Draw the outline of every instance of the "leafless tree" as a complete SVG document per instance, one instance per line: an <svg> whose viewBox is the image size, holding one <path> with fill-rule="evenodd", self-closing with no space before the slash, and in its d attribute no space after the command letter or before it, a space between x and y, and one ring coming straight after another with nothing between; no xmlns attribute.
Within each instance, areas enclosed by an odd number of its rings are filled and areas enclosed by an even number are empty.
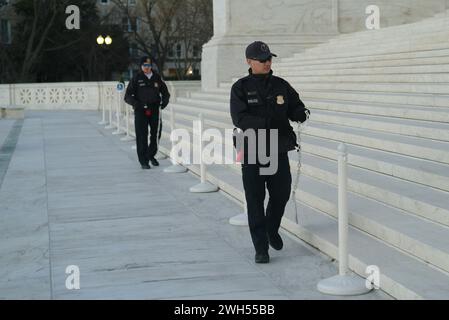
<svg viewBox="0 0 449 320"><path fill-rule="evenodd" d="M211 0L138 0L136 6L129 6L128 1L118 0L112 0L124 17L128 18L132 25L132 39L136 44L138 50L157 59L159 69L163 70L166 63L169 58L169 53L177 43L182 42L187 53L191 53L194 45L200 46L208 40L212 34L212 5ZM175 62L179 67L179 75L184 74L198 58L188 54Z"/></svg>

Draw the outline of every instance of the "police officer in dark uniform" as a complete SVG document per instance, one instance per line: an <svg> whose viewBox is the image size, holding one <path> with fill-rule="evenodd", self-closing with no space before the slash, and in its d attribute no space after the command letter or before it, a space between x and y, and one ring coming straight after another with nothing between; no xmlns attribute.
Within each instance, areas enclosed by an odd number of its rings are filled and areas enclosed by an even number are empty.
<svg viewBox="0 0 449 320"><path fill-rule="evenodd" d="M170 96L166 84L162 81L161 76L152 69L152 62L150 57L146 56L141 58L141 71L136 74L130 82L127 88L125 96L125 101L132 106L134 110L137 153L142 169L150 169L149 162L154 166L160 165L155 158L158 146L158 140L160 139L162 130L162 122L160 118L160 108L163 109L168 105ZM150 126L150 143L148 146L148 126Z"/></svg>
<svg viewBox="0 0 449 320"><path fill-rule="evenodd" d="M242 176L247 206L249 228L256 253L255 258L255 263L269 263L268 245L277 250L282 250L283 242L278 232L286 205L290 197L292 180L289 163L288 152L298 147L295 134L289 120L302 123L308 119L310 112L304 105L295 89L284 79L274 76L271 68L272 58L277 56L270 52L268 45L260 41L256 41L249 45L246 50L247 63L250 67L249 75L237 81L232 87L231 91L230 108L233 124L242 131L266 129L268 138L266 142L270 144L268 131L277 130L277 138L278 166L276 172L271 175L261 175L260 170L264 165L258 160L254 163L248 162L247 151L253 147L245 140L245 155L242 165ZM264 203L266 186L269 193L269 201L265 212Z"/></svg>

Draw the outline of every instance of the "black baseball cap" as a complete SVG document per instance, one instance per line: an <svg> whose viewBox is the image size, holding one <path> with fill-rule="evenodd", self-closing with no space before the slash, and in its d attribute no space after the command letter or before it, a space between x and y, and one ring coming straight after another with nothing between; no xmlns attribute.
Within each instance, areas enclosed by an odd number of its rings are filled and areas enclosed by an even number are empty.
<svg viewBox="0 0 449 320"><path fill-rule="evenodd" d="M277 57L277 55L270 52L270 50L267 44L261 41L256 41L252 43L246 48L246 57L247 59L260 60L266 60L269 58L274 57L272 56Z"/></svg>
<svg viewBox="0 0 449 320"><path fill-rule="evenodd" d="M152 59L148 56L143 56L142 58L141 56L140 63L141 67L143 64L148 63L148 60L150 61L149 63L152 63Z"/></svg>

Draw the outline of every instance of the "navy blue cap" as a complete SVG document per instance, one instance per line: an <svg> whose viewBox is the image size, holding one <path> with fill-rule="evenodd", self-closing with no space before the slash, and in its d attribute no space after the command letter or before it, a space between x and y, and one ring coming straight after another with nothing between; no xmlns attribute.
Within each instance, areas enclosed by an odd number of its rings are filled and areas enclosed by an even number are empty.
<svg viewBox="0 0 449 320"><path fill-rule="evenodd" d="M150 62L148 63L152 63L152 59L148 56L143 56L140 60L140 64L141 66L146 63L147 63L149 59Z"/></svg>
<svg viewBox="0 0 449 320"><path fill-rule="evenodd" d="M267 44L261 41L256 41L252 43L246 48L246 57L247 59L260 60L265 60L273 56L277 58L277 55L272 53L271 52Z"/></svg>

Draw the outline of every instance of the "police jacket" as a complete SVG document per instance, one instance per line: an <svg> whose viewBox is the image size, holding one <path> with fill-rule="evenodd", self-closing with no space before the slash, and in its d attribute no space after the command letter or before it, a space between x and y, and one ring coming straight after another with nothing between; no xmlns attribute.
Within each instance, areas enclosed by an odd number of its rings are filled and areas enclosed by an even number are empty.
<svg viewBox="0 0 449 320"><path fill-rule="evenodd" d="M141 71L135 75L129 83L125 95L125 102L133 106L134 110L143 110L144 106L147 106L155 111L157 110L160 105L163 110L168 105L170 96L166 84L162 80L158 73L153 72L152 76L150 79Z"/></svg>
<svg viewBox="0 0 449 320"><path fill-rule="evenodd" d="M253 75L250 68L249 75L239 80L231 87L230 110L233 123L236 127L244 131L248 129L255 129L256 133L258 129L267 129L267 138L269 138L269 133L268 129L278 129L278 153L287 152L294 149L297 145L296 136L290 124L289 120L303 123L302 122L306 121L310 112L304 105L295 89L284 79L274 76L272 71L266 75Z"/></svg>

